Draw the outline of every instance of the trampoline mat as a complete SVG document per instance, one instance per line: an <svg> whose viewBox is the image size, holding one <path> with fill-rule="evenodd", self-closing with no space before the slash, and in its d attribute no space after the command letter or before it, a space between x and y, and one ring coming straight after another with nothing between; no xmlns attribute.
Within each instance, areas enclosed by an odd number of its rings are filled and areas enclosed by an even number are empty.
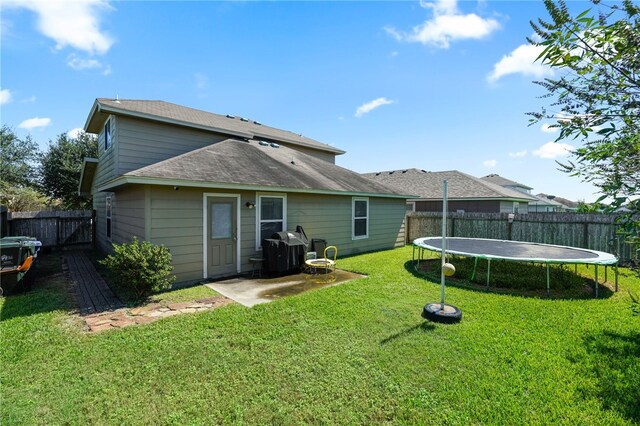
<svg viewBox="0 0 640 426"><path fill-rule="evenodd" d="M464 238L447 238L447 252L455 252L462 255L473 256L487 256L499 258L512 258L525 260L530 259L566 260L591 259L597 259L601 256L597 253L587 250L564 246L556 246L544 244L499 240ZM442 244L442 237L420 239L419 245L427 245L441 250Z"/></svg>

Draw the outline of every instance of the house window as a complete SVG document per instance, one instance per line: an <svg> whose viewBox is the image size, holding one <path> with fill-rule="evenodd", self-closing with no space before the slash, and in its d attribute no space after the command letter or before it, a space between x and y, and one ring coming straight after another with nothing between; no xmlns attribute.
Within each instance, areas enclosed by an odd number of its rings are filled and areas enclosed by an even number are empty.
<svg viewBox="0 0 640 426"><path fill-rule="evenodd" d="M112 139L111 128L110 124L112 120L108 119L105 124L104 137L104 150L106 151L110 148L112 144Z"/></svg>
<svg viewBox="0 0 640 426"><path fill-rule="evenodd" d="M519 203L517 202L513 202L513 208L512 212L514 213L518 213L519 209Z"/></svg>
<svg viewBox="0 0 640 426"><path fill-rule="evenodd" d="M258 196L257 229L257 234L256 249L261 249L262 240L269 238L275 233L286 230L286 196L262 195Z"/></svg>
<svg viewBox="0 0 640 426"><path fill-rule="evenodd" d="M112 221L112 198L113 197L110 196L106 197L106 234L107 240L111 241Z"/></svg>
<svg viewBox="0 0 640 426"><path fill-rule="evenodd" d="M368 198L353 198L352 203L352 239L359 239L368 238L369 218L369 202Z"/></svg>

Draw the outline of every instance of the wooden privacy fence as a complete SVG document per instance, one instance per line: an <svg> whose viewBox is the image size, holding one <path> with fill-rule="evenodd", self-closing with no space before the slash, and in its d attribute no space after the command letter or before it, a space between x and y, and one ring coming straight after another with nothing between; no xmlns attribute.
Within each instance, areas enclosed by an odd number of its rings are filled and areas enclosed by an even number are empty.
<svg viewBox="0 0 640 426"><path fill-rule="evenodd" d="M24 212L10 212L8 220L8 235L15 236L27 236L36 237L46 247L71 245L76 244L91 244L94 240L95 213L90 210L77 210L75 211L46 211Z"/></svg>
<svg viewBox="0 0 640 426"><path fill-rule="evenodd" d="M447 236L497 239L535 242L584 248L611 253L617 256L621 261L638 260L638 245L625 242L623 238L616 234L615 215L567 213L543 213L513 214L513 222L509 221L509 214L503 213L448 213L447 218ZM408 212L406 220L407 243L411 243L416 238L441 235L442 213L436 212Z"/></svg>

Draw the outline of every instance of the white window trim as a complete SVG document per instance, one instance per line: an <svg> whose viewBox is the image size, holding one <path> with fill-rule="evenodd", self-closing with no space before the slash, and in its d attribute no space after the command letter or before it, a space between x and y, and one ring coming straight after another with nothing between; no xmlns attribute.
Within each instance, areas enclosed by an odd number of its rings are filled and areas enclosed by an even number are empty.
<svg viewBox="0 0 640 426"><path fill-rule="evenodd" d="M105 234L107 241L112 241L113 233L113 216L112 212L113 206L113 200L112 196L107 196L105 199Z"/></svg>
<svg viewBox="0 0 640 426"><path fill-rule="evenodd" d="M104 132L104 151L106 152L110 150L113 145L113 136L112 121L110 116L106 121L105 123ZM107 147L107 144L107 126L109 129L109 143Z"/></svg>
<svg viewBox="0 0 640 426"><path fill-rule="evenodd" d="M352 217L351 221L352 225L352 240L358 240L365 239L369 238L369 228L370 218L369 209L370 205L368 197L352 197ZM361 219L366 218L366 235L355 236L355 222L356 218L355 213L355 205L356 201L366 201L366 206L367 210L366 213L366 217L357 217L357 219Z"/></svg>
<svg viewBox="0 0 640 426"><path fill-rule="evenodd" d="M256 251L262 251L260 236L261 237L261 198L279 198L283 199L283 231L287 231L287 194L279 193L256 193L256 234L255 241Z"/></svg>

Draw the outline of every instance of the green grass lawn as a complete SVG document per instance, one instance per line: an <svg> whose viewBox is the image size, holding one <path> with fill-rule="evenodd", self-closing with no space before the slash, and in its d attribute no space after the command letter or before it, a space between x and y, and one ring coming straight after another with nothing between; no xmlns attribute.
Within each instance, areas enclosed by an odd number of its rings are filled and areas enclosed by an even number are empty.
<svg viewBox="0 0 640 426"><path fill-rule="evenodd" d="M92 334L82 332L77 318L69 314L72 307L66 282L55 266L56 254L50 254L41 271L43 278L30 293L1 300L0 393L1 424L271 424L531 424L640 424L640 316L633 316L630 292L640 294L640 279L632 272L621 268L619 293L606 292L602 298L552 298L502 294L459 285L447 287L447 302L462 308L464 320L455 326L426 323L419 315L425 303L439 301L440 285L411 272L411 247L390 251L361 255L337 261L341 268L365 274L369 277L248 309L236 304L198 314L174 316L151 324Z"/></svg>

